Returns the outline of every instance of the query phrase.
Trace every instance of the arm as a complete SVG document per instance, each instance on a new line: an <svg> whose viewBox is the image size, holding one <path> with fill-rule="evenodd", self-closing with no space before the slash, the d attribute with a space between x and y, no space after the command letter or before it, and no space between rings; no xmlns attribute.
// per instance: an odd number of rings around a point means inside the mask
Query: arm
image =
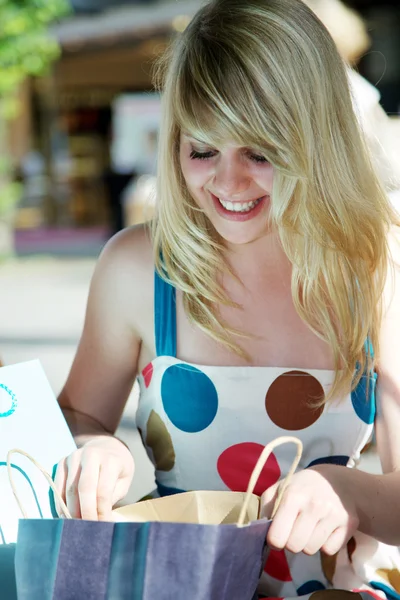
<svg viewBox="0 0 400 600"><path fill-rule="evenodd" d="M131 321L132 305L131 285L128 279L128 265L125 264L126 240L118 236L108 243L99 259L91 282L83 331L68 379L59 397L59 403L67 419L78 446L81 446L95 435L109 435L114 433L117 427L136 375L137 363L140 346L140 338Z"/></svg>
<svg viewBox="0 0 400 600"><path fill-rule="evenodd" d="M149 303L143 300L148 279L147 273L152 272L150 247L144 228L121 232L107 244L99 260L91 283L83 332L68 379L59 397L59 402L74 436L79 449L60 463L57 470L56 482L74 517L107 518L113 505L127 493L134 471L133 459L127 447L113 436L117 427L136 376L142 336L141 325L145 321Z"/></svg>
<svg viewBox="0 0 400 600"><path fill-rule="evenodd" d="M382 465L384 475L371 476L358 471L354 480L355 493L359 495L360 531L377 538L389 544L400 545L400 521L398 511L400 492L400 303L400 236L398 234L391 239L391 248L394 266L389 273L385 294L385 310L381 335L381 354L378 367L377 404L378 411L376 425L377 446Z"/></svg>

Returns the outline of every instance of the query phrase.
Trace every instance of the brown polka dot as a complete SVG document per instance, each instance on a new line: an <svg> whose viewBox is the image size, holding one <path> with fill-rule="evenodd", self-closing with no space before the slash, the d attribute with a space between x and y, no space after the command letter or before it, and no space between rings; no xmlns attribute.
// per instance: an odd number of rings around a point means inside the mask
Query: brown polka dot
<svg viewBox="0 0 400 600"><path fill-rule="evenodd" d="M400 574L399 570L395 569L378 569L376 572L378 576L384 579L393 587L396 592L400 593Z"/></svg>
<svg viewBox="0 0 400 600"><path fill-rule="evenodd" d="M158 414L152 409L147 425L147 430L146 445L152 450L155 466L157 470L165 471L169 471L174 467L175 461L175 453L171 437L164 423Z"/></svg>
<svg viewBox="0 0 400 600"><path fill-rule="evenodd" d="M352 562L352 556L356 549L356 541L354 537L351 537L347 544L347 550L349 561Z"/></svg>
<svg viewBox="0 0 400 600"><path fill-rule="evenodd" d="M323 552L320 553L321 560L321 564L323 572L328 582L331 584L333 583L333 578L335 573L337 560L337 554L333 555L328 555Z"/></svg>
<svg viewBox="0 0 400 600"><path fill-rule="evenodd" d="M320 590L315 592L311 594L309 600L362 600L362 596L358 593L353 592L345 590L337 590L333 589L331 590Z"/></svg>
<svg viewBox="0 0 400 600"><path fill-rule="evenodd" d="M324 409L323 405L321 406L315 406L317 402L323 401L324 393L322 386L316 378L306 372L298 371L290 371L283 374L274 380L267 392L265 403L267 413L274 424L283 429L292 431L305 429L317 421Z"/></svg>

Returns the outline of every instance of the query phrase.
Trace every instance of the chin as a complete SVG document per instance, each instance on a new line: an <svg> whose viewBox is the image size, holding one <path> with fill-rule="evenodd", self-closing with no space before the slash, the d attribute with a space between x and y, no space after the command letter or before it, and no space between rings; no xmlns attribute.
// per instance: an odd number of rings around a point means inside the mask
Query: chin
<svg viewBox="0 0 400 600"><path fill-rule="evenodd" d="M231 245L244 245L249 244L258 240L268 233L267 228L262 231L254 232L237 231L235 232L223 230L223 228L218 228L217 231L223 242L227 243Z"/></svg>

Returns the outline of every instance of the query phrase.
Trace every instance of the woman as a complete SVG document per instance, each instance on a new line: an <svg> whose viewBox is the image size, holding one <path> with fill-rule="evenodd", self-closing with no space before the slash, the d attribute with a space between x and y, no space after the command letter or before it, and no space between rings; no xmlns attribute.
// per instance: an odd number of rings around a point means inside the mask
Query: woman
<svg viewBox="0 0 400 600"><path fill-rule="evenodd" d="M389 255L398 258L397 222L371 163L354 115L344 65L328 32L301 0L214 0L201 9L175 44L160 73L163 81L163 118L159 148L158 211L151 237L144 226L124 231L110 241L101 256L92 281L82 339L60 402L74 431L79 449L60 463L56 479L75 517L109 519L111 506L126 494L135 466L128 449L113 436L136 375L142 387L137 423L154 466L160 495L191 489L243 489L264 444L286 431L295 432L305 446L301 467L288 488L267 537L272 548L260 586L269 596L305 595L329 588L394 590L392 571L399 568L400 521L396 509L400 479L400 375L396 358L400 349L399 275ZM268 515L280 478L288 471L292 450L281 447L269 461L257 485ZM378 476L352 470L375 427L384 475Z"/></svg>

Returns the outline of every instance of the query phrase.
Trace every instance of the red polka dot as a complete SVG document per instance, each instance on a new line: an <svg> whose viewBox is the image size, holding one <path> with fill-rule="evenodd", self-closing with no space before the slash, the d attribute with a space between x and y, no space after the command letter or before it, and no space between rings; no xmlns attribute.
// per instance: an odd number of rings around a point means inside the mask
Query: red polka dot
<svg viewBox="0 0 400 600"><path fill-rule="evenodd" d="M148 388L151 382L151 381L153 374L153 365L151 362L143 369L142 374L146 388Z"/></svg>
<svg viewBox="0 0 400 600"><path fill-rule="evenodd" d="M237 491L246 492L250 478L259 457L264 448L261 444L251 443L242 443L230 447L223 452L220 456L217 463L217 469L221 478L231 491ZM279 480L281 473L279 465L275 456L272 452L267 461L255 487L254 493L259 496L268 488L274 484Z"/></svg>
<svg viewBox="0 0 400 600"><path fill-rule="evenodd" d="M264 571L269 575L280 581L287 582L292 581L289 567L286 556L284 550L279 551L269 550L268 557L265 566Z"/></svg>

